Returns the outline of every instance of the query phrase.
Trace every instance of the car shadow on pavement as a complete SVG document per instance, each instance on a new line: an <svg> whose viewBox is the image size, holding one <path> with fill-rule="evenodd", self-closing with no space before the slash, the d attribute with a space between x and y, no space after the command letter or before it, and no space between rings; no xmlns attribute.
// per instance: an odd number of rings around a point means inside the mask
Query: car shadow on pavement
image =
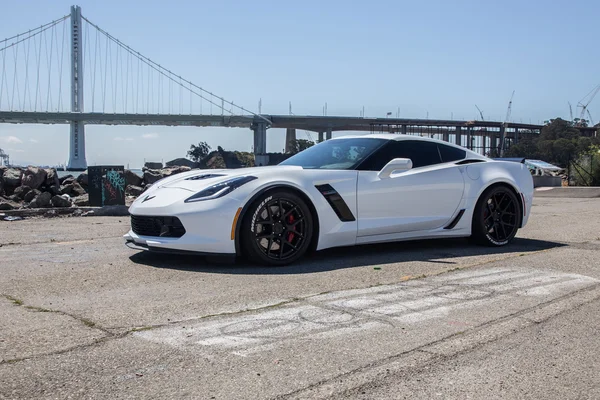
<svg viewBox="0 0 600 400"><path fill-rule="evenodd" d="M441 239L375 244L328 249L310 254L292 265L280 267L273 267L254 265L241 259L226 264L200 256L179 255L154 253L141 251L129 257L132 262L157 268L216 273L249 275L262 274L301 274L328 271L332 270L395 263L420 261L451 265L456 264L453 258L476 256L511 254L522 254L564 246L562 243L523 238L515 238L513 242L508 246L497 248L473 245L467 239Z"/></svg>

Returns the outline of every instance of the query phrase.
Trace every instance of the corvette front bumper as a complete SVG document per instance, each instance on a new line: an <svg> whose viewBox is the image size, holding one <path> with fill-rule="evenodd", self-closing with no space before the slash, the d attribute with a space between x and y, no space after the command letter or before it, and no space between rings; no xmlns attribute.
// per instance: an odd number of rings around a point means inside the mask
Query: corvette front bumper
<svg viewBox="0 0 600 400"><path fill-rule="evenodd" d="M217 255L235 256L235 247L233 241L225 241L217 242L215 238L205 237L186 233L182 238L169 238L141 236L131 230L123 236L128 247L137 250L145 250L164 253L179 254Z"/></svg>
<svg viewBox="0 0 600 400"><path fill-rule="evenodd" d="M176 217L184 227L185 233L180 237L154 236L147 236L137 233L132 229L123 237L128 246L138 249L167 252L190 252L204 254L236 255L235 241L232 235L232 226L241 201L233 197L218 199L209 201L186 204L181 199L167 206L152 207L152 202L142 203L134 203L129 211L132 216L147 217ZM161 199L160 192L157 200Z"/></svg>

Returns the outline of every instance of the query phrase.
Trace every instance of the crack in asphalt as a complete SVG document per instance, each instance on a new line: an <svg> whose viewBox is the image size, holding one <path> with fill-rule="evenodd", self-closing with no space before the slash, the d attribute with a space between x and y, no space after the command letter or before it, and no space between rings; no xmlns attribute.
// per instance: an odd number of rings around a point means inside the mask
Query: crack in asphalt
<svg viewBox="0 0 600 400"><path fill-rule="evenodd" d="M113 239L122 237L120 236L100 236L90 239L63 240L61 241L52 240L40 241L28 241L27 243L23 242L16 242L0 243L0 248L4 247L15 246L28 246L44 244L62 244L60 245L69 244L73 244L91 242L98 240Z"/></svg>
<svg viewBox="0 0 600 400"><path fill-rule="evenodd" d="M315 297L336 292L332 290L289 299L272 304L254 308L212 314L169 322L164 324L158 324L129 328L123 327L105 328L88 319L64 311L25 305L20 299L4 294L0 295L13 302L14 304L36 312L52 312L70 317L90 328L99 330L107 335L90 343L74 346L64 349L51 352L35 354L27 357L5 360L0 360L0 365L14 363L31 359L62 354L83 348L95 346L109 341L125 337L135 332L157 329L186 322L200 321L208 318L225 317L280 307L295 302L303 302ZM382 283L365 287L359 289L367 289L390 284L405 282L411 280L427 278L502 261L523 256L523 253L513 253L505 256L447 269L443 269L426 274L415 276L408 275L393 283ZM531 255L554 250L560 247L551 247L553 248L533 250L524 255ZM501 322L515 315L531 310L527 309L491 322L492 323ZM407 352L377 362L387 362L416 350L414 349ZM469 333L473 333L489 324L487 323L468 330ZM343 376L360 371L364 368L372 368L378 365L363 367L339 376ZM563 298L561 297L547 303L543 303L531 309L538 308ZM453 335L440 339L441 342L465 332L460 332ZM127 329L122 332L113 332L120 329ZM116 237L102 237L98 239L107 239ZM60 244L66 242L43 242ZM329 380L314 385L318 386L329 381ZM570 246L570 242L562 242L566 245ZM577 294L582 290L572 293L571 295ZM90 241L88 238L80 242ZM433 342L425 346L437 343ZM20 304L15 303L16 299Z"/></svg>
<svg viewBox="0 0 600 400"><path fill-rule="evenodd" d="M458 332L400 353L378 360L343 373L314 383L297 390L272 397L273 400L282 400L305 394L312 390L337 381L341 381L362 373L390 364L407 356L418 353L424 353L432 357L415 367L420 370L439 361L444 361L478 349L486 345L515 334L534 325L542 324L567 312L579 309L600 299L600 295L571 307L550 315L538 321L532 320L522 316L532 312L577 296L584 292L589 292L600 288L600 282L554 299L481 324L465 331ZM465 348L446 355L426 350L430 347L464 335L472 335L515 318L520 318L529 323L505 335L498 335L482 341L473 343ZM365 383L334 393L330 393L330 396L342 396L348 393L357 391L369 384ZM392 372L388 369L389 375L402 375L402 370ZM415 372L414 365L410 372Z"/></svg>
<svg viewBox="0 0 600 400"><path fill-rule="evenodd" d="M100 343L108 340L117 338L121 336L125 336L127 332L120 335L119 334L115 334L87 318L59 310L53 309L49 309L37 306L27 305L21 300L13 296L5 294L0 294L0 296L10 301L14 306L21 307L31 312L53 313L69 317L79 322L88 328L98 330L107 335L99 339L95 339L92 343L83 344L62 349L50 352L36 354L31 356L5 360L0 360L0 365L5 364L9 364L34 358L38 358L44 356L61 354Z"/></svg>

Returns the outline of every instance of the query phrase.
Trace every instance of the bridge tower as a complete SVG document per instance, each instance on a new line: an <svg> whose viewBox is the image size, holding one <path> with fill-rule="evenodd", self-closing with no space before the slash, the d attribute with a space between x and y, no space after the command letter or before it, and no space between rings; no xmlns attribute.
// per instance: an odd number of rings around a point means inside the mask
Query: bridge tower
<svg viewBox="0 0 600 400"><path fill-rule="evenodd" d="M78 6L72 6L70 19L71 23L71 111L74 113L83 113L83 47L81 8ZM70 126L70 152L67 170L85 170L87 166L85 150L85 129L83 121L71 121Z"/></svg>

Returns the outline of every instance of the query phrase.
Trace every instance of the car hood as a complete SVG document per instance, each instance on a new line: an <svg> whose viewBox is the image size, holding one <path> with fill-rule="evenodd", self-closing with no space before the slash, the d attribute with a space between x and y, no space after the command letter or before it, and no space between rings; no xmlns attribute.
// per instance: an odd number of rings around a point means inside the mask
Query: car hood
<svg viewBox="0 0 600 400"><path fill-rule="evenodd" d="M254 176L260 179L261 176L276 176L287 171L293 171L302 170L302 167L296 166L264 166L262 167L257 167L233 169L216 169L194 170L184 173L177 174L163 179L153 184L158 188L175 188L187 190L195 193L205 188L236 177L245 176Z"/></svg>

